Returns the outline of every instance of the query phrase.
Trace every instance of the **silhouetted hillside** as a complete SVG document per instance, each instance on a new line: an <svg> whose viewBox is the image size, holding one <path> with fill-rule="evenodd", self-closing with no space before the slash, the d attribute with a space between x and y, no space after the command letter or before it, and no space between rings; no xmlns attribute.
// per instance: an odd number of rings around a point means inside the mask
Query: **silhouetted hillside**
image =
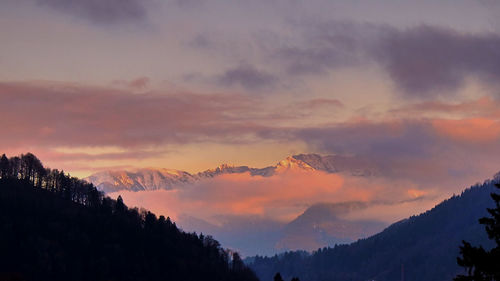
<svg viewBox="0 0 500 281"><path fill-rule="evenodd" d="M338 245L333 248L322 248L310 255L300 252L290 252L272 257L254 257L250 266L261 280L271 280L276 272L280 272L286 280L296 275L302 280L317 281L380 280L391 281L401 280L402 271L404 271L404 281L435 281L452 280L456 274L463 271L456 262L462 240L489 247L493 244L488 239L483 226L478 223L478 219L487 215L486 208L494 205L489 194L496 191L493 181L488 181L483 184L474 186L466 190L459 196L455 196L441 203L429 211L394 224L378 234L348 245Z"/></svg>
<svg viewBox="0 0 500 281"><path fill-rule="evenodd" d="M182 232L169 218L157 217L150 212L127 208L120 198L113 200L104 196L91 184L68 176L61 172L44 168L39 161L32 153L8 159L4 156L0 159L0 280L194 280L239 280L258 281L253 272L244 266L238 254L223 250L217 241L210 237Z"/></svg>

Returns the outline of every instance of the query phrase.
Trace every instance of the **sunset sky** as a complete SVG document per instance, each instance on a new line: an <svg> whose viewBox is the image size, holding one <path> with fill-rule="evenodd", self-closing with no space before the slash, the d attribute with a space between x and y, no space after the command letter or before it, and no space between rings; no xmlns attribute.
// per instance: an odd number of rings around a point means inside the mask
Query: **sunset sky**
<svg viewBox="0 0 500 281"><path fill-rule="evenodd" d="M290 155L304 153L351 155L378 167L381 172L380 185L397 182L409 189L443 190L441 198L494 175L500 168L500 2L492 0L426 0L422 1L300 0L105 0L66 1L62 0L2 0L0 6L0 150L10 156L31 151L47 165L83 177L102 170L144 167L164 167L196 172L227 163L257 167L272 165ZM323 193L310 197L318 201Z"/></svg>

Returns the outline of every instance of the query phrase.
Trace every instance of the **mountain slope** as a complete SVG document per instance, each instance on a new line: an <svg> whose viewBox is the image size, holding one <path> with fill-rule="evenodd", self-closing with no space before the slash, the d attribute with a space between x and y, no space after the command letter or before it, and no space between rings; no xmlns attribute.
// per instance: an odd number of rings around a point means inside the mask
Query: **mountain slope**
<svg viewBox="0 0 500 281"><path fill-rule="evenodd" d="M20 157L12 158L5 164L2 160L0 178L0 280L65 280L121 280L125 281L142 280L146 281L161 280L234 280L259 281L254 275L241 261L238 255L222 249L219 243L211 237L182 232L169 219L162 216L158 218L150 212L127 208L120 197L116 200L105 197L92 185L55 170L45 169L34 155L28 154Z"/></svg>
<svg viewBox="0 0 500 281"><path fill-rule="evenodd" d="M376 221L353 221L342 219L341 216L352 211L366 208L368 204L361 202L346 202L342 203L324 203L316 204L308 208L305 212L289 223L282 229L282 234L275 247L281 250L314 250L326 245L333 245L353 242L358 239L367 237L381 231L387 224Z"/></svg>
<svg viewBox="0 0 500 281"><path fill-rule="evenodd" d="M459 252L459 246L462 240L466 240L476 244L491 246L482 225L477 222L479 218L487 215L486 208L494 205L489 195L496 190L492 181L488 181L483 184L474 186L466 190L459 196L455 196L439 204L434 208L418 216L414 216L394 224L378 234L366 239L362 239L350 244L321 249L311 255L306 255L302 252L290 252L279 256L269 257L255 257L250 265L262 280L271 280L275 272L280 272L286 279L297 275L302 280L315 281L338 280L381 280L392 281L400 280L402 266L406 281L419 280L437 281L450 280L461 270L456 264L456 258Z"/></svg>
<svg viewBox="0 0 500 281"><path fill-rule="evenodd" d="M362 160L356 157L351 156L335 155L331 155L323 156L316 154L300 154L292 156L295 160L305 163L311 167L316 170L324 171L330 173L347 173L354 176L372 176L377 174L377 167L370 163L365 160Z"/></svg>

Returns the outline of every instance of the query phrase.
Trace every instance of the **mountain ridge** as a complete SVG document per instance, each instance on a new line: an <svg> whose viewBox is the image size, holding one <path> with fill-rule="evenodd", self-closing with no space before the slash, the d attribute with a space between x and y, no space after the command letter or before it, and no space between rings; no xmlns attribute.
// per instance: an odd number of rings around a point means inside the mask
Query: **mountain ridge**
<svg viewBox="0 0 500 281"><path fill-rule="evenodd" d="M248 173L252 176L256 176L269 177L276 174L292 170L298 170L307 172L314 171L320 171L328 173L335 173L346 172L356 176L370 176L376 174L375 168L368 165L355 157L351 156L330 155L324 156L317 154L298 154L289 156L273 165L261 168L257 168L245 166L237 166L224 163L215 168L209 169L193 174L181 170L162 168L142 168L131 170L112 170L95 173L83 179L94 184L98 189L107 193L123 190L138 191L179 188L186 184L217 177L226 174L235 174Z"/></svg>
<svg viewBox="0 0 500 281"><path fill-rule="evenodd" d="M257 274L261 280L270 280L275 272L280 272L285 279L296 276L303 280L315 281L326 280L346 281L351 280L377 280L396 281L401 279L402 263L404 267L405 280L426 280L433 281L450 280L463 270L457 265L456 260L462 240L487 248L491 247L493 243L487 236L483 226L479 224L478 219L487 215L486 207L495 207L490 194L499 191L494 186L500 179L497 174L492 179L466 189L459 195L455 195L443 201L427 211L396 222L377 234L357 241L350 244L321 248L310 254L303 251L288 252L270 257L257 256L248 258L249 265Z"/></svg>

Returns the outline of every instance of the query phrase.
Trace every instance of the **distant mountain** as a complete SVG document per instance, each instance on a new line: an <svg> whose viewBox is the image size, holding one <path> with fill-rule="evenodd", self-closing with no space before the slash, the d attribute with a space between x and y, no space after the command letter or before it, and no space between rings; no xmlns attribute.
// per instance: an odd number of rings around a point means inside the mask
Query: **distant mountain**
<svg viewBox="0 0 500 281"><path fill-rule="evenodd" d="M217 237L223 244L235 249L246 255L265 254L271 255L277 252L283 252L289 250L305 250L312 251L324 246L353 242L360 238L364 238L379 232L388 225L382 222L366 220L360 221L354 221L342 219L345 214L368 207L368 204L360 202L346 202L344 203L321 203L310 206L300 215L291 221L287 222L268 220L258 217L228 218L221 224L214 225L199 219L187 216L181 217L179 222L181 227L190 230L201 230L205 233L210 233Z"/></svg>
<svg viewBox="0 0 500 281"><path fill-rule="evenodd" d="M210 169L194 174L179 170L159 168L146 168L129 171L122 170L118 171L105 171L96 173L84 179L93 184L106 193L122 190L138 191L164 189L170 189L181 187L186 184L216 177L225 174L232 174L249 173L253 176L259 176L268 177L278 173L293 169L308 171L312 171L317 170L329 173L336 173L345 172L357 176L370 176L376 174L376 168L354 157L333 155L327 156L321 156L317 154L300 154L288 157L275 165L262 168L253 168L246 166L235 166L223 164L214 169Z"/></svg>
<svg viewBox="0 0 500 281"><path fill-rule="evenodd" d="M271 255L277 252L276 244L283 236L282 232L284 223L260 217L235 217L226 219L217 224L212 224L206 221L185 215L178 219L179 226L183 229L190 231L201 231L205 234L209 234L215 237L226 247L236 250L243 255L248 256L248 255L265 254Z"/></svg>
<svg viewBox="0 0 500 281"><path fill-rule="evenodd" d="M371 176L378 175L377 168L374 164L367 161L354 156L335 155L331 155L323 156L316 154L301 154L292 156L292 158L298 161L305 163L314 169L324 171L330 173L338 173L345 172L355 176Z"/></svg>
<svg viewBox="0 0 500 281"><path fill-rule="evenodd" d="M499 191L493 185L500 179L496 177L494 181L487 181L480 185L476 185L466 190L459 196L454 196L421 215L413 216L392 225L380 233L365 239L361 239L351 244L320 249L310 255L302 251L296 252L291 252L271 257L255 257L249 258L250 266L257 274L261 280L271 280L276 272L280 272L286 280L296 275L300 280L319 281L377 280L394 281L401 280L402 270L406 281L416 281L420 280L435 281L451 280L458 273L463 271L456 265L456 260L462 240L468 241L475 245L480 244L487 248L492 246L492 242L488 240L483 226L478 223L478 219L487 215L486 208L493 207L494 203L490 197L490 193Z"/></svg>
<svg viewBox="0 0 500 281"><path fill-rule="evenodd" d="M282 229L282 235L274 247L279 250L307 250L312 251L327 245L343 244L353 242L360 238L365 238L379 232L384 229L388 224L376 221L354 221L342 219L341 216L350 212L366 208L368 204L361 202L345 202L343 203L326 203L316 204L308 208L305 212L289 223Z"/></svg>
<svg viewBox="0 0 500 281"><path fill-rule="evenodd" d="M133 171L108 171L96 173L84 179L92 183L99 189L107 193L122 190L140 191L145 190L171 189L179 185L196 181L196 179L189 173L182 171L170 169L160 169L146 168Z"/></svg>

